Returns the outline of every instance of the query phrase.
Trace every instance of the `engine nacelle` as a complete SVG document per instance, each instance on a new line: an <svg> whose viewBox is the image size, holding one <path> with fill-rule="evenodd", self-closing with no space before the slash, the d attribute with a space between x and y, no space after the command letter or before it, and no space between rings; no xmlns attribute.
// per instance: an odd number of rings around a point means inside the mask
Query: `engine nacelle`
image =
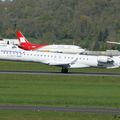
<svg viewBox="0 0 120 120"><path fill-rule="evenodd" d="M98 56L98 62L105 63L109 63L113 62L112 58L107 56Z"/></svg>

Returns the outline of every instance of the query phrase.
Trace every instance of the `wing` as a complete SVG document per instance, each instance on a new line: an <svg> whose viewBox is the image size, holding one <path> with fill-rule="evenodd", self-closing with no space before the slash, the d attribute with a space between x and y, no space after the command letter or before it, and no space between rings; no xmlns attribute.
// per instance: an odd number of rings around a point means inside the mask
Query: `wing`
<svg viewBox="0 0 120 120"><path fill-rule="evenodd" d="M116 44L120 44L120 42L117 42L107 41L107 43Z"/></svg>
<svg viewBox="0 0 120 120"><path fill-rule="evenodd" d="M59 61L52 61L48 63L48 65L59 66L63 67L61 66L70 67L70 65L74 64L78 59L78 58L77 58L72 61L70 61L66 62L68 61L63 62Z"/></svg>

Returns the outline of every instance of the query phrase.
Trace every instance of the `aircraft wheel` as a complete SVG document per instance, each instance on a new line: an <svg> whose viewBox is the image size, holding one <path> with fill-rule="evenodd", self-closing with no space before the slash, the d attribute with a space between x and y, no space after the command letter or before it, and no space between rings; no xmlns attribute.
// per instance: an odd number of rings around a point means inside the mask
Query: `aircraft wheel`
<svg viewBox="0 0 120 120"><path fill-rule="evenodd" d="M68 69L66 68L62 68L61 72L64 73L68 73Z"/></svg>

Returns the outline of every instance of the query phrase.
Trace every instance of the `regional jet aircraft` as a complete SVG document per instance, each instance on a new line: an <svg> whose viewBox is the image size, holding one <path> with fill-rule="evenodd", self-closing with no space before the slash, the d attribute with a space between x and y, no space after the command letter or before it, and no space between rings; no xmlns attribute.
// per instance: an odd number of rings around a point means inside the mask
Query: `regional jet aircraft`
<svg viewBox="0 0 120 120"><path fill-rule="evenodd" d="M81 48L81 47L74 45L53 45L41 44L37 44L31 43L28 41L27 40L24 36L19 30L17 33L17 37L20 43L19 47L25 50L32 50L41 51L48 52L63 53L82 53L86 50Z"/></svg>
<svg viewBox="0 0 120 120"><path fill-rule="evenodd" d="M89 55L71 54L55 53L47 52L29 51L28 51L18 48L18 46L14 46L8 45L5 47L0 47L0 59L4 60L27 61L36 62L45 64L53 66L57 66L62 68L61 71L63 73L67 73L69 68L77 68L94 67L98 67L111 68L115 68L120 67L120 56L115 56L111 57L107 56L97 56Z"/></svg>

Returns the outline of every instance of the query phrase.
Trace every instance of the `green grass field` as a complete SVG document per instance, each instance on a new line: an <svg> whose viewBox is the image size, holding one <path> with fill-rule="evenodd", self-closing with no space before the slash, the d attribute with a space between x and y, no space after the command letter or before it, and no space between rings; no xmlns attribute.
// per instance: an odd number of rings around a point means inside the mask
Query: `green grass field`
<svg viewBox="0 0 120 120"><path fill-rule="evenodd" d="M54 76L34 75L7 75L3 74L5 75L0 75L0 104L12 104L39 105L61 106L97 106L120 107L120 92L119 94L120 88L120 82L119 77L98 77L68 76Z"/></svg>
<svg viewBox="0 0 120 120"><path fill-rule="evenodd" d="M70 112L57 112L41 111L18 111L10 110L12 111L8 110L2 110L4 111L0 111L0 120L119 120L120 118L119 118L120 116L112 115L108 115L92 114L76 113L72 112L74 113Z"/></svg>
<svg viewBox="0 0 120 120"><path fill-rule="evenodd" d="M87 106L114 107L120 108L120 78L118 77L98 77L76 76L52 76L46 75L48 76L42 75L19 75L1 74L0 77L0 104L3 105L30 105L53 106ZM64 112L60 112L38 111L25 111L17 110L19 111L9 110L0 110L0 120L89 120L111 120L115 119L118 120L119 116L117 117L113 115L90 114L69 112L71 113ZM36 70L59 71L60 69L56 67L50 67L36 63L27 63L21 62L23 63L11 62L0 62L0 70ZM101 69L92 68L88 69L76 69L72 71L81 71L86 72L84 71L99 72L119 72L120 70L120 69L109 69L111 70Z"/></svg>
<svg viewBox="0 0 120 120"><path fill-rule="evenodd" d="M38 70L43 71L41 70L46 71L55 71L60 72L61 70L61 68L59 67L50 66L41 64L39 63L25 62L18 62L4 61L0 61L0 70ZM79 69L69 69L70 72L120 72L120 68L109 69L101 68L81 68Z"/></svg>

